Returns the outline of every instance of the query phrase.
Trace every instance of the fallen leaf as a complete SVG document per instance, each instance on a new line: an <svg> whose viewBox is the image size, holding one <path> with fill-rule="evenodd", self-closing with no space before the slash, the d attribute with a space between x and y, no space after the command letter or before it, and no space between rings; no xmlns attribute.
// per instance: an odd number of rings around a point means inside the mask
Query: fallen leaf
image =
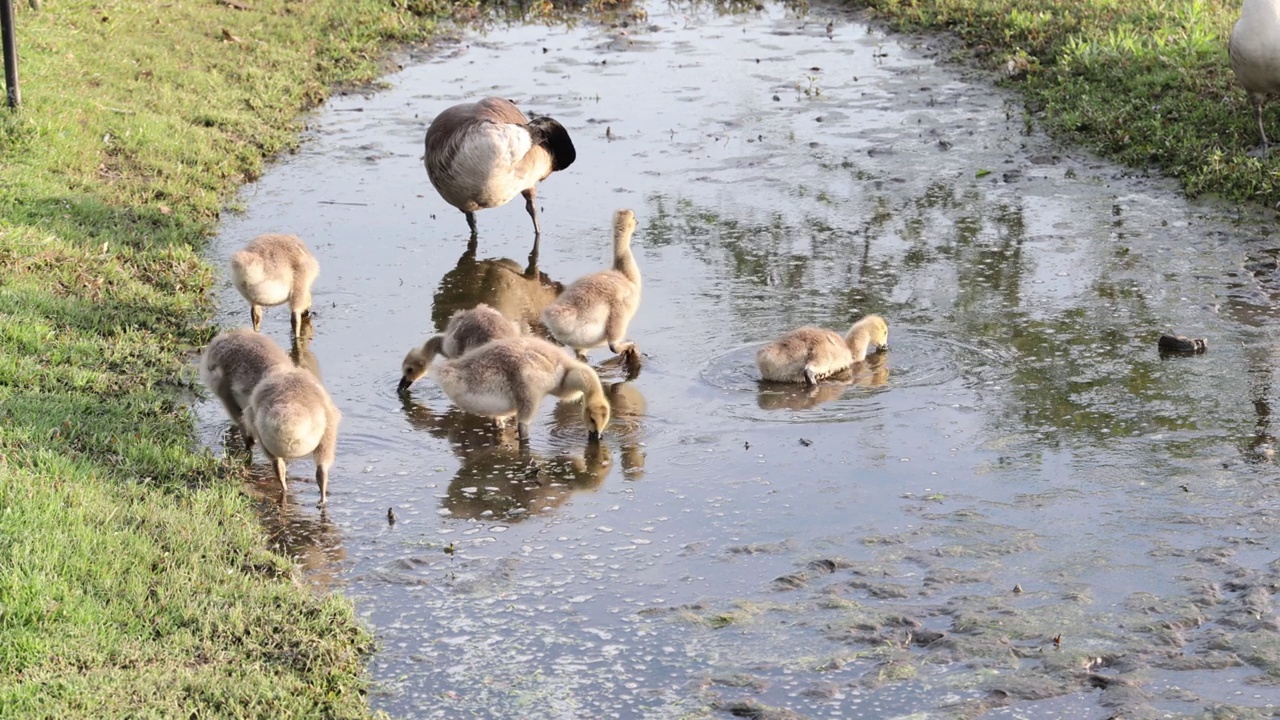
<svg viewBox="0 0 1280 720"><path fill-rule="evenodd" d="M231 33L230 31L225 28L221 29L221 35L224 41L235 43L241 42L240 38Z"/></svg>

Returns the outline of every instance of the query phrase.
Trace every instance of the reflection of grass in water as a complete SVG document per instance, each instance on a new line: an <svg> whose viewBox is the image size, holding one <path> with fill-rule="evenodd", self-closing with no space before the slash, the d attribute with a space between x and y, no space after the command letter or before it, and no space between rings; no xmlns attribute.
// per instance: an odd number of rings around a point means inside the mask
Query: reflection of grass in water
<svg viewBox="0 0 1280 720"><path fill-rule="evenodd" d="M1245 156L1246 151L1258 142L1257 129L1246 95L1235 82L1225 54L1230 27L1239 15L1240 2L1138 0L1120 3L1109 0L946 0L924 3L888 0L858 0L898 27L907 30L944 30L953 32L971 47L982 47L982 62L1026 79L1020 85L1052 132L1088 144L1121 161L1142 168L1155 164L1180 179L1191 193L1214 192L1232 199L1274 203L1280 196L1273 163Z"/></svg>
<svg viewBox="0 0 1280 720"><path fill-rule="evenodd" d="M622 20L643 21L648 17L643 1L631 0L531 0L527 2L519 0L407 0L406 9L419 16L440 19L451 18L465 21L471 26L483 26L492 23L538 23L573 27L584 20L591 21ZM686 14L709 11L717 15L737 15L761 12L765 8L761 0L681 0L669 4L675 11ZM781 4L794 14L803 15L808 12L809 4L806 0L789 0Z"/></svg>

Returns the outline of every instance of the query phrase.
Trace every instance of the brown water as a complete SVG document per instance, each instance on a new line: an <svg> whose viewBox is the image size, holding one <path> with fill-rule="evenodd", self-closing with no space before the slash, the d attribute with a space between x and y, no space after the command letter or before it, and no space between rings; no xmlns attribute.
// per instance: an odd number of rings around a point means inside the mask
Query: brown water
<svg viewBox="0 0 1280 720"><path fill-rule="evenodd" d="M306 237L321 262L312 353L344 417L327 513L318 511L310 462L296 461L286 510L266 513L273 537L326 587L341 586L380 638L373 705L401 718L946 717L1280 717L1280 640L1273 598L1280 581L1273 398L1279 248L1266 222L1226 206L1188 203L1171 183L1137 177L1028 133L1016 101L931 59L935 52L836 15L793 15L777 4L736 16L683 5L650 4L648 20L623 27L508 26L417 59L375 93L337 98L313 117L306 144L243 193L244 213L228 218L212 252L219 265L255 233L286 230ZM645 301L630 330L647 362L634 382L604 369L617 417L600 449L589 449L575 408L544 407L526 455L454 409L430 379L398 398L399 360L456 309L483 299L514 314L551 297L551 286L608 265L611 211L634 209ZM479 213L479 251L467 254L467 222L432 191L419 160L425 124L443 107L491 93L560 119L574 135L579 161L540 186L544 234L538 275L523 267L533 238L521 203ZM808 393L759 385L751 357L760 343L804 322L841 329L869 311L890 319L890 352L853 382ZM1155 341L1165 329L1209 339L1207 355L1161 359ZM245 324L249 310L227 284L220 293L226 325ZM226 425L215 402L201 416L212 445ZM285 342L288 312L269 309L263 329ZM269 509L279 492L262 480L253 486Z"/></svg>

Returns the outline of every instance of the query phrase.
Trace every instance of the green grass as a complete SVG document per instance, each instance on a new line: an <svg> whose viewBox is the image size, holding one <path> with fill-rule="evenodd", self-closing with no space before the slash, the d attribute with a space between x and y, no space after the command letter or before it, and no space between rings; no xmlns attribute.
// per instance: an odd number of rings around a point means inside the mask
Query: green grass
<svg viewBox="0 0 1280 720"><path fill-rule="evenodd" d="M1126 164L1140 168L1154 167L1182 181L1188 194L1214 193L1233 200L1250 200L1271 204L1280 202L1280 151L1263 160L1245 154L1260 142L1252 109L1230 68L1226 49L1229 32L1239 13L1240 0L851 0L852 4L870 7L894 28L907 31L946 30L955 33L978 61L1002 69L1010 62L1028 69L1020 84L1034 118L1060 139L1084 145ZM1280 138L1280 102L1265 113L1269 134Z"/></svg>
<svg viewBox="0 0 1280 720"><path fill-rule="evenodd" d="M190 354L210 338L208 292L214 275L200 254L224 203L237 186L260 175L267 157L296 144L300 111L322 100L333 83L372 79L387 43L424 37L432 24L391 0L246 0L243 11L212 0L57 2L36 13L16 4L24 106L19 113L0 111L0 540L0 717L366 717L364 661L373 644L344 599L318 596L297 580L292 562L270 551L240 483L244 469L196 448L190 410Z"/></svg>

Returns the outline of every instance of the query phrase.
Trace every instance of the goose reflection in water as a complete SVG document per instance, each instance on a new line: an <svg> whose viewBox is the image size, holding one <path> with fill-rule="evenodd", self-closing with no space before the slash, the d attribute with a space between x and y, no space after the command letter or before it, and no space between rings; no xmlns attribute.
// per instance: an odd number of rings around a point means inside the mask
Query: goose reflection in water
<svg viewBox="0 0 1280 720"><path fill-rule="evenodd" d="M312 315L308 313L302 317L301 325L298 335L293 338L292 344L289 355L294 365L311 373L315 379L323 383L319 361L314 351L310 350L310 344L314 336L314 328L312 322Z"/></svg>
<svg viewBox="0 0 1280 720"><path fill-rule="evenodd" d="M767 410L805 410L839 399L852 386L872 388L886 385L889 377L889 369L886 353L877 353L850 368L828 377L811 387L795 383L782 383L767 381L759 381L757 399L759 408Z"/></svg>
<svg viewBox="0 0 1280 720"><path fill-rule="evenodd" d="M299 565L306 580L323 592L335 588L340 584L341 565L347 558L340 533L323 509L318 513L303 508L296 502L288 502L287 494L282 490L270 465L253 466L244 489L256 506L256 510L272 549L290 557Z"/></svg>
<svg viewBox="0 0 1280 720"><path fill-rule="evenodd" d="M559 507L576 491L598 488L604 482L613 464L612 453L604 442L586 442L581 454L561 453L551 456L535 453L515 443L510 432L497 433L487 419L452 408L437 414L405 394L401 399L406 419L412 427L448 441L461 464L449 485L443 505L456 518L499 518L512 522ZM567 405L574 418L565 433L582 433L579 403L559 403L557 410Z"/></svg>
<svg viewBox="0 0 1280 720"><path fill-rule="evenodd" d="M438 331L443 331L454 311L469 309L481 303L486 303L510 319L519 322L531 332L545 339L551 339L540 320L541 311L554 300L563 289L563 285L552 280L537 268L536 256L526 268L507 258L476 260L476 244L472 242L453 268L445 273L433 298L432 319Z"/></svg>

